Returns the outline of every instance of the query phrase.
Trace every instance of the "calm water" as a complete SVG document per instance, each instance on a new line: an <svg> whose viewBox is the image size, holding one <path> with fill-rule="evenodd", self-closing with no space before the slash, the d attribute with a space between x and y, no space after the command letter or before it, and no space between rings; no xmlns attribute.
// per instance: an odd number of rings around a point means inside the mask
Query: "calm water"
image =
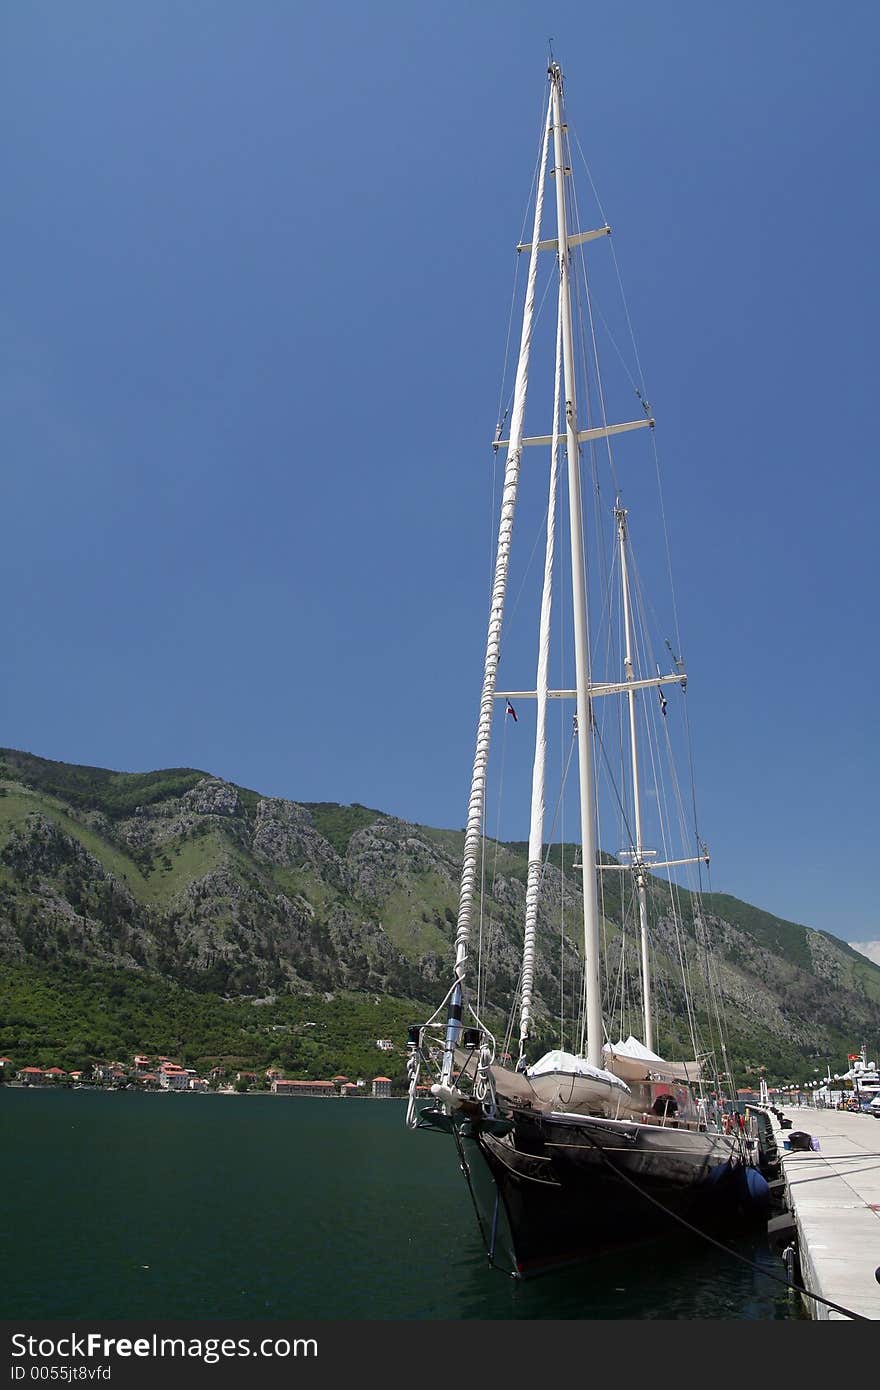
<svg viewBox="0 0 880 1390"><path fill-rule="evenodd" d="M788 1319L800 1314L784 1287L707 1246L674 1250L658 1245L604 1259L597 1266L521 1284L488 1269L454 1151L445 1136L404 1130L402 1103L244 1097L0 1089L0 1185L5 1213L0 1218L0 1267L4 1272L4 1317L379 1319L493 1318L701 1318ZM782 1266L764 1245L748 1239L735 1248L779 1274Z"/></svg>

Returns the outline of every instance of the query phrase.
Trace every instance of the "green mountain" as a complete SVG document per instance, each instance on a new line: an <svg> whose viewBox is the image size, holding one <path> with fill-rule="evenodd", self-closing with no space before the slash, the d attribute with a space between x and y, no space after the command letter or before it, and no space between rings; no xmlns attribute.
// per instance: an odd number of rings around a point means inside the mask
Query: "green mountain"
<svg viewBox="0 0 880 1390"><path fill-rule="evenodd" d="M69 1065L145 1050L246 1066L276 1062L293 1074L403 1072L405 1025L433 1010L448 986L464 834L414 825L366 807L269 799L192 768L130 774L53 762L13 750L0 750L0 1049L18 1064ZM743 1082L762 1064L772 1078L802 1080L829 1060L836 1066L863 1041L880 1042L880 969L837 938L772 916L724 894L704 896L702 915L680 889L680 913L672 913L669 886L654 880L651 893L660 1046L669 1054L685 1045L687 1001L678 982L682 955L695 982L707 961L725 1003L731 1057ZM580 895L573 846L556 846L549 859L539 926L538 1031L555 1040L561 1013L571 1042L579 994L578 913ZM509 998L517 981L526 879L525 845L491 843L483 898L480 978L489 1001ZM605 874L603 910L608 1002L615 1029L638 1031L637 955L627 926L626 875ZM718 1044L711 1007L696 990L696 1020L709 1046ZM395 1053L377 1052L377 1038L393 1038ZM506 1019L491 1015L502 1036ZM561 930L563 902L570 918Z"/></svg>

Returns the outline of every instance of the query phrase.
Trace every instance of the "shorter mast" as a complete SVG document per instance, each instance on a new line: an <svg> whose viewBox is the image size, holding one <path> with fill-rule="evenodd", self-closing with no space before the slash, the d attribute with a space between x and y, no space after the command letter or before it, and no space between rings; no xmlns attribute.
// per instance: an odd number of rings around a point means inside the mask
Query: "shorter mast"
<svg viewBox="0 0 880 1390"><path fill-rule="evenodd" d="M709 852L702 844L698 855L656 860L656 851L646 850L643 841L636 713L637 692L646 688L677 683L685 691L687 678L681 662L677 661L678 671L671 675L654 678L636 679L633 662L632 639L633 617L627 558L627 512L617 501L614 513L617 525L620 564L625 643L624 664L625 682L621 684L608 683L594 688L593 693L626 693L628 697L634 825L634 842L629 851L620 851L626 862L600 865L602 871L634 871L639 905L641 970L643 987L644 1039L646 1048L655 1049L649 949L647 901L648 860L652 871L697 863L709 863ZM662 704L664 712L666 703L664 698Z"/></svg>
<svg viewBox="0 0 880 1390"><path fill-rule="evenodd" d="M635 871L639 909L641 965L643 993L644 1027L644 1044L650 1050L654 1050L650 968L648 944L647 889L643 852L640 785L636 723L636 690L632 687L635 679L632 655L632 636L631 601L628 574L626 541L627 537L626 510L618 504L614 509L618 533L625 642L624 666L628 698L635 841L632 852L632 866Z"/></svg>

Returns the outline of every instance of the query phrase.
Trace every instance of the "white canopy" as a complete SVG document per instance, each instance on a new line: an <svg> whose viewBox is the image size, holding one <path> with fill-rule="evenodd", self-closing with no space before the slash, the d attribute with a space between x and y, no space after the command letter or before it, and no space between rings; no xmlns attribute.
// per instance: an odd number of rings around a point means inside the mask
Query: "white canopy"
<svg viewBox="0 0 880 1390"><path fill-rule="evenodd" d="M647 1061L662 1062L663 1060L659 1055L653 1052L631 1034L625 1042L621 1041L611 1045L605 1044L603 1048L603 1053L610 1053L614 1055Z"/></svg>
<svg viewBox="0 0 880 1390"><path fill-rule="evenodd" d="M630 1081L646 1080L649 1073L668 1079L687 1081L700 1081L701 1069L699 1062L669 1062L647 1048L631 1034L625 1042L603 1045L603 1055L608 1064L618 1074Z"/></svg>

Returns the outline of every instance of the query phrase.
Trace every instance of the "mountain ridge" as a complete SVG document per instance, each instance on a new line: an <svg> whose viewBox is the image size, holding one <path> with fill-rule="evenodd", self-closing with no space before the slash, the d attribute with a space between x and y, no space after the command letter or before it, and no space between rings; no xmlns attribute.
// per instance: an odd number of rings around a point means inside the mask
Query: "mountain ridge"
<svg viewBox="0 0 880 1390"><path fill-rule="evenodd" d="M880 966L880 941L863 941L861 942L847 942L850 948Z"/></svg>
<svg viewBox="0 0 880 1390"><path fill-rule="evenodd" d="M269 798L190 767L127 774L46 760L16 749L0 749L0 957L21 971L54 968L148 976L206 997L306 1000L330 995L385 998L395 1016L405 1000L436 1004L450 975L463 833L410 823L371 807ZM731 1023L731 1047L741 1066L787 1070L829 1053L843 1057L864 1039L880 1040L880 967L829 933L787 921L726 894L704 894L702 915L676 927L664 883L652 879L651 896L659 1029L671 1047L685 1045L684 1004L670 967L681 946L696 960L709 945ZM493 843L494 879L485 900L493 947L483 966L490 998L511 995L516 987L527 866L521 843ZM538 935L544 948L536 980L536 1016L549 1037L560 1009L560 980L577 981L580 955L575 939L563 940L561 970L555 911L563 897L577 908L579 874L572 872L573 848L562 846L549 855ZM623 949L621 888L606 889L604 935L609 964L619 966ZM573 1017L577 999L563 994L562 1013ZM0 1017L0 1047L15 1046ZM627 988L634 999L637 985L630 972Z"/></svg>

